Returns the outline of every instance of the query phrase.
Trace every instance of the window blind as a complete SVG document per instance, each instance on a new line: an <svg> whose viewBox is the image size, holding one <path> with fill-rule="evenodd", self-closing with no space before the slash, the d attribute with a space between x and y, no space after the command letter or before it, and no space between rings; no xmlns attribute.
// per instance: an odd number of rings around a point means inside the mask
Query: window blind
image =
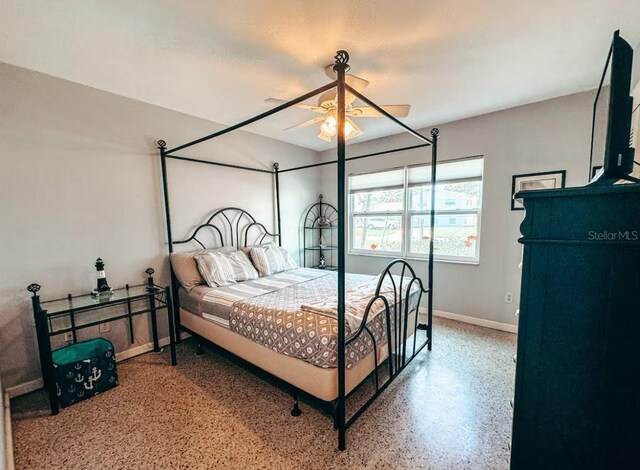
<svg viewBox="0 0 640 470"><path fill-rule="evenodd" d="M403 189L404 185L404 168L396 169L373 173L353 175L349 176L349 193L367 192L375 190L379 191L386 190Z"/></svg>
<svg viewBox="0 0 640 470"><path fill-rule="evenodd" d="M436 179L437 183L447 183L477 181L481 181L483 170L483 157L475 158L449 162L444 162L438 163ZM409 187L422 186L430 183L431 177L431 165L421 165L419 166L410 166L408 172L408 183Z"/></svg>

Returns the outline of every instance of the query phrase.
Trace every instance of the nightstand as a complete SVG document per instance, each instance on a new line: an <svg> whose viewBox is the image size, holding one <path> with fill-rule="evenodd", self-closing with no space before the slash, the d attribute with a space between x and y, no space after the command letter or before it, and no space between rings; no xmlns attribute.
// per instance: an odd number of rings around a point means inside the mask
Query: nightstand
<svg viewBox="0 0 640 470"><path fill-rule="evenodd" d="M44 387L48 392L51 410L54 415L60 412L56 388L52 356L51 337L70 333L72 343L77 343L77 331L122 319L128 319L130 343L133 344L134 339L132 317L149 313L151 320L154 352L160 351L157 328L157 311L165 309L168 317L171 364L176 365L175 331L170 287L155 286L153 279L154 270L150 268L145 271L148 276L146 284L117 288L107 295L95 296L89 294L74 296L70 294L64 298L42 301L38 293L42 287L37 284L28 285L27 290L33 294L32 301ZM133 310L132 303L146 300L146 308ZM124 312L120 309L109 308L116 306L124 306Z"/></svg>

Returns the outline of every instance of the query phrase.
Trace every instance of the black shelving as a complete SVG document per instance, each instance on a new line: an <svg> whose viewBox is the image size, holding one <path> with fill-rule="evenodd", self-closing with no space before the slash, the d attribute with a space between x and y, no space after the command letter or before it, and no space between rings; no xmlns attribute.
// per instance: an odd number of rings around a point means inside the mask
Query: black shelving
<svg viewBox="0 0 640 470"><path fill-rule="evenodd" d="M313 268L330 270L334 271L337 270L337 249L335 236L338 220L338 214L337 210L333 205L323 202L323 196L319 195L318 202L312 205L308 210L305 218L304 249L304 266ZM326 264L324 268L320 267L320 261L323 257Z"/></svg>

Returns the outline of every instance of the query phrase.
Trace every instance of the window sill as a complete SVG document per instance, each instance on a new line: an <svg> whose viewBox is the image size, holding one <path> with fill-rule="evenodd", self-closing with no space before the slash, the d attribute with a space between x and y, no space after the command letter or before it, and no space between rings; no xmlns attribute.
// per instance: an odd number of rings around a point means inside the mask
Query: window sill
<svg viewBox="0 0 640 470"><path fill-rule="evenodd" d="M395 259L400 259L414 261L428 262L428 258L426 258L407 256L403 257L402 255L398 254L397 255L391 254L379 254L356 252L348 252L347 255L352 256L358 256L378 258ZM434 263L456 264L477 266L480 264L479 260L472 260L466 261L462 260L442 259L434 258Z"/></svg>

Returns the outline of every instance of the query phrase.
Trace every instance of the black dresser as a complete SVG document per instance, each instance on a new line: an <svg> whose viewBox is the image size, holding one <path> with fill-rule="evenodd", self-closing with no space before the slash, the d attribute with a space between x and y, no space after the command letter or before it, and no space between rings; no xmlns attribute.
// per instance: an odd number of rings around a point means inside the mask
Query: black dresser
<svg viewBox="0 0 640 470"><path fill-rule="evenodd" d="M640 468L640 184L522 192L526 214L521 226L521 242L524 247L517 353L511 469L623 469Z"/></svg>

